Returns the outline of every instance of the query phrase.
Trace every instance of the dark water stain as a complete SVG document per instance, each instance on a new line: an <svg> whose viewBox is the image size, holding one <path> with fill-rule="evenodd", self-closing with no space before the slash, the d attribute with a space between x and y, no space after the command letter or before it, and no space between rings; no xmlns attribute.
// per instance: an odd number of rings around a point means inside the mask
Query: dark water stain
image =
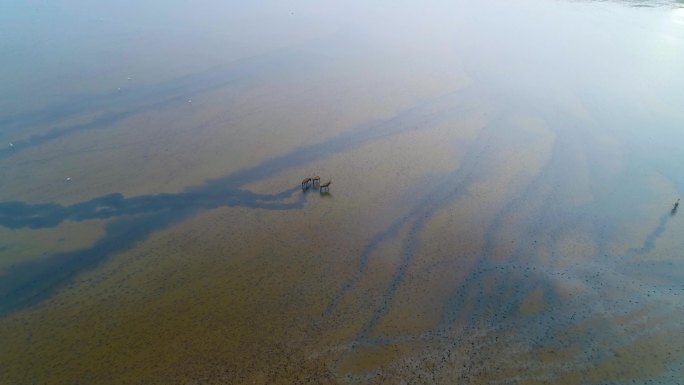
<svg viewBox="0 0 684 385"><path fill-rule="evenodd" d="M376 251L379 246L384 242L389 239L396 237L401 228L410 217L410 215L405 215L393 223L387 228L375 236L367 243L359 257L357 267L352 277L345 281L333 296L333 300L328 305L321 316L323 320L331 316L337 309L339 305L349 292L357 286L366 271L371 254Z"/></svg>
<svg viewBox="0 0 684 385"><path fill-rule="evenodd" d="M503 206L486 232L483 253L478 262L462 285L450 295L445 304L439 330L447 330L457 319L470 327L481 327L504 328L513 326L537 345L552 343L557 334L583 319L591 318L593 314L587 304L597 302L609 309L629 309L633 298L620 301L601 298L599 293L608 289L614 290L625 285L625 277L618 273L625 268L607 263L605 257L620 261L649 253L654 250L656 241L661 237L676 210L663 214L654 229L647 234L641 246L631 249L619 256L608 256L605 246L600 246L593 255L586 255L584 261L566 268L547 268L537 263L534 239L540 237L550 244L556 244L570 229L585 228L588 223L595 223L593 210L573 210L557 200L564 188L574 178L567 178L568 166L576 163L578 153L589 158L601 158L584 144L590 142L587 138L596 127L577 125L567 130L575 122L570 116L563 116L553 128L557 138L551 158L539 174L529 182L523 192ZM502 263L494 259L494 248L503 229L504 219L517 211L534 213L527 222L518 223L529 242L518 243ZM528 294L537 289L543 292L543 311L523 317L518 310ZM570 301L558 292L558 281L580 281L592 290ZM594 233L594 240L599 246L605 236L601 230ZM599 203L603 201L599 191L594 191ZM624 181L617 177L612 183L616 185ZM555 116L547 113L546 117Z"/></svg>
<svg viewBox="0 0 684 385"><path fill-rule="evenodd" d="M401 226L412 221L409 231L403 243L399 265L391 279L382 296L381 303L363 326L357 336L357 340L367 339L382 319L390 310L395 298L396 292L405 277L408 270L412 264L420 244L420 235L427 224L439 210L447 206L463 195L467 191L467 187L475 178L476 168L465 165L456 172L446 177L446 183L440 184L430 196L421 204L402 222L398 222ZM476 143L473 149L481 149ZM360 270L357 274L364 274Z"/></svg>
<svg viewBox="0 0 684 385"><path fill-rule="evenodd" d="M407 109L390 118L361 125L355 128L350 132L340 134L328 140L314 144L302 146L286 154L266 160L255 166L246 168L228 176L208 181L207 185L228 186L241 186L274 176L286 169L328 158L332 155L343 153L361 145L410 131L416 131L432 127L440 123L461 117L467 112L477 108L473 103L467 102L468 91L463 91L456 93L450 93L424 101L413 107Z"/></svg>
<svg viewBox="0 0 684 385"><path fill-rule="evenodd" d="M229 87L239 91L256 82L272 81L276 76L287 76L291 73L309 69L321 60L326 60L321 56L283 51L275 52L240 60L228 65L215 67L199 73L156 84L127 88L119 92L112 92L74 97L63 103L53 105L44 109L15 115L0 117L0 134L13 143L13 147L0 147L0 159L8 157L30 148L83 131L105 129L125 119L144 112L185 104L188 99L198 94ZM84 114L95 114L94 118L87 122L77 124L53 127L42 133L33 135L23 140L10 140L8 136L27 127L42 126L50 127L56 121Z"/></svg>
<svg viewBox="0 0 684 385"><path fill-rule="evenodd" d="M451 174L443 176L444 182L440 184L421 202L410 212L397 220L388 228L376 236L369 242L360 256L358 268L354 275L342 285L323 314L323 318L330 317L345 295L355 287L364 275L371 254L383 242L390 238L395 237L403 226L413 221L409 233L403 243L402 254L399 266L385 290L381 302L356 336L356 342L370 341L381 337L371 337L370 335L390 309L399 286L403 281L419 246L419 237L421 232L432 217L440 210L456 201L479 176L483 171L483 157L492 150L491 146L498 130L502 130L503 113L499 117L492 120L465 156L463 166ZM495 268L487 266L490 262L487 257L479 259L475 275L478 279L469 278L467 283L476 287L460 289L458 294L447 301L446 308L461 307L454 302L462 302L467 297L463 294L472 290L480 297L474 313L469 316L478 318L477 314L484 314L483 308L492 306L492 302L487 303L481 295L486 292L483 283L483 270ZM513 287L520 281L512 282L508 276L500 275L496 281L501 282L500 287L495 289L499 294L496 301L501 301L503 293L516 293L516 297L507 304L500 304L501 309L495 312L499 318L513 317L524 296L533 287ZM495 223L487 233L488 240L485 249L485 256L491 255L493 240L499 230L499 221ZM445 316L441 326L445 327L453 321L453 315ZM520 203L529 198L528 191L517 198ZM550 283L543 285L550 293L549 297L553 296ZM513 207L506 205L503 211L513 211Z"/></svg>
<svg viewBox="0 0 684 385"><path fill-rule="evenodd" d="M556 127L554 132L556 139L553 145L550 158L538 173L524 186L520 192L508 200L497 213L485 233L482 254L466 281L446 300L439 328L447 328L459 318L473 328L479 323L491 325L501 325L504 321L509 322L517 316L517 310L527 294L538 287L544 289L545 302L553 304L558 296L550 280L537 272L533 257L536 248L534 244L536 238L545 235L550 238L550 242L557 240L564 231L573 227L570 223L573 214L562 208L562 202L557 201L558 192L567 181L562 171L569 160L575 158L582 150L577 137L581 133L575 132L571 136ZM518 223L518 228L524 229L525 239L518 239L516 245L509 255L505 256L505 262L496 262L494 251L504 231L505 220L517 212L528 212L534 211L534 215L528 215L528 222ZM565 219L561 227L557 223L560 211ZM473 298L478 298L472 307L468 307L466 301ZM485 281L493 283L493 287L488 288L484 286ZM465 308L469 309L467 314L462 314ZM486 317L489 312L494 317Z"/></svg>
<svg viewBox="0 0 684 385"><path fill-rule="evenodd" d="M419 243L419 237L422 230L436 212L451 203L463 194L481 169L481 158L492 139L491 127L485 127L475 142L469 149L464 158L463 165L453 172L447 175L441 176L442 182L437 184L420 202L406 214L397 219L387 228L375 236L367 243L358 259L358 265L353 275L341 285L322 314L322 320L329 318L337 309L339 305L348 293L354 289L365 275L370 257L384 242L396 237L404 226L412 222L409 233L403 243L400 262L383 295L380 304L362 327L355 338L357 342L367 341L371 339L370 335L390 309L399 286L403 281L416 253Z"/></svg>
<svg viewBox="0 0 684 385"><path fill-rule="evenodd" d="M508 214L518 209L532 198L533 192L540 191L543 186L553 185L548 180L559 167L559 154L567 156L568 148L553 152L555 158L545 164L543 171L530 182L523 192L504 205L485 235L485 244L482 256L478 261L473 271L462 287L449 297L445 303L442 320L438 329L447 329L465 307L467 298L477 298L476 302L468 315L470 326L475 327L476 323L487 322L492 325L500 324L506 318L512 320L516 316L518 307L528 293L535 288L543 288L547 300L552 303L558 299L551 281L542 275L529 270L529 249L519 250L509 258L521 264L504 267L492 262L494 244L500 233L502 220ZM426 203L420 206L415 214L417 219L405 241L401 264L385 292L382 303L356 337L361 340L370 340L369 335L383 317L389 310L398 286L401 282L416 251L418 236L428 220L439 210L453 203L468 186L476 180L478 170L481 170L480 159L468 156L462 170L444 178L450 182L450 187L442 186L430 195ZM556 205L551 191L536 203L541 205L541 219L537 220L528 231L531 239L553 224L557 216L554 212ZM507 111L503 109L501 115L492 125L499 126L475 145L483 151L494 136L496 131L510 129L500 126ZM486 278L495 283L494 288L484 288ZM495 317L487 321L485 317L489 313ZM450 191L444 196L439 197L441 191ZM538 279L528 279L534 274ZM555 148L563 147L556 142Z"/></svg>
<svg viewBox="0 0 684 385"><path fill-rule="evenodd" d="M40 260L16 264L4 271L5 276L0 282L0 315L38 302L50 296L54 291L81 271L94 266L113 255L130 249L154 232L180 222L194 215L199 211L219 207L246 207L273 210L289 210L303 207L305 195L301 194L296 202L284 203L279 201L297 192L299 188L295 187L276 194L270 195L255 194L237 190L225 192L214 191L173 194L165 194L128 198L115 194L67 207L52 204L44 205L30 205L19 202L1 203L0 209L2 224L34 228L55 226L63 220L82 220L121 217L106 227L105 235L91 247L69 252L56 253Z"/></svg>
<svg viewBox="0 0 684 385"><path fill-rule="evenodd" d="M462 286L449 296L444 305L442 319L436 330L448 330L457 319L464 320L466 327L477 328L485 325L496 329L514 325L527 333L533 342L539 344L550 341L557 331L592 315L577 298L571 305L558 291L557 281L582 279L596 293L616 283L603 279L611 273L604 265L578 266L550 270L537 265L535 257L536 247L534 240L541 237L551 244L559 242L569 229L578 228L596 222L592 210L579 210L559 200L566 189L572 189L577 166L585 159L600 165L603 154L601 150L587 145L598 128L594 125L579 121L569 114L540 107L534 113L545 118L556 137L551 156L540 172L503 206L485 233L485 245L482 255ZM360 344L384 343L394 338L371 335L381 320L391 309L397 290L413 260L419 246L419 235L430 218L440 209L452 203L476 179L472 176L485 169L478 158L471 152L460 170L452 175L444 176L445 183L430 192L425 200L370 240L359 257L357 270L339 289L322 315L323 320L332 316L345 296L356 287L366 273L369 259L382 243L397 236L404 226L410 225L409 233L403 243L400 263L385 291L380 303L359 331L354 341ZM503 263L494 259L494 249L503 230L504 219L520 210L533 213L527 222L520 224L528 242L519 243ZM626 256L635 256L651 251L662 234L671 216L663 215L658 225L646 238L642 247L631 250ZM535 289L543 292L543 307L540 312L527 316L519 315L520 306ZM619 191L621 177L605 181L615 188L592 191L599 205L614 191ZM586 256L588 260L597 259L605 253L605 248L599 247L596 255ZM491 136L478 143L481 151L493 149L483 145L491 140ZM592 174L604 172L593 166L588 172ZM603 236L599 231L595 240L599 245ZM508 113L518 111L513 103ZM605 306L618 306L605 301ZM501 116L508 114L502 108Z"/></svg>
<svg viewBox="0 0 684 385"><path fill-rule="evenodd" d="M70 252L56 253L38 261L33 261L16 264L4 271L4 276L0 283L0 315L35 304L48 297L58 288L73 278L76 274L84 269L95 266L113 254L128 250L141 241L145 239L153 232L167 227L183 220L193 214L194 210L182 210L178 211L168 210L162 212L121 220L107 226L105 235L91 247Z"/></svg>
<svg viewBox="0 0 684 385"><path fill-rule="evenodd" d="M258 194L239 188L246 184L262 180L278 174L286 169L302 165L346 151L366 143L411 130L419 130L456 117L473 106L467 103L456 108L445 108L463 96L447 94L420 104L403 112L392 118L359 127L351 132L343 134L321 143L300 147L291 152L221 178L209 181L202 185L190 187L182 192L128 197L115 193L67 206L52 203L0 202L0 225L10 228L53 228L65 221L77 221L115 218L104 237L91 248L67 253L58 253L36 261L17 264L5 273L13 279L4 280L0 290L0 315L35 303L47 297L81 270L90 267L112 255L131 248L134 244L146 238L151 232L162 229L202 210L226 206L282 210L300 209L304 206L305 194L300 194L298 202L288 203L282 202L299 189L299 185L275 194ZM127 227L138 229L135 233L112 231L119 228L120 223Z"/></svg>
<svg viewBox="0 0 684 385"><path fill-rule="evenodd" d="M442 321L436 330L448 330L457 318L465 321L466 327L478 328L484 325L494 328L513 326L529 330L526 334L535 344L547 343L561 330L580 320L591 316L591 312L581 306L581 298L571 304L558 293L557 281L580 279L597 293L617 283L604 279L612 273L604 266L578 266L549 270L537 265L534 258L535 246L533 240L543 235L551 243L558 242L568 230L592 223L591 215L585 210L576 210L557 200L572 179L567 177L583 156L600 160L602 154L595 154L585 145L595 126L588 125L581 130L576 127L581 125L567 115L560 117L558 113L539 113L549 121L557 123L554 127L557 138L551 158L521 192L504 205L485 234L486 239L483 254L462 286L453 293L445 303ZM322 318L330 317L344 296L355 287L364 275L371 254L383 242L396 236L402 227L414 221L404 242L400 264L386 289L380 304L362 327L354 341L361 344L387 343L395 338L370 335L390 309L398 287L403 280L419 245L419 234L438 209L454 201L459 195L453 194L439 199L442 186L428 195L428 201L422 202L408 214L399 219L369 242L360 257L357 272L340 288ZM495 245L503 229L503 220L509 215L519 210L530 211L530 201L534 214L528 223L521 223L530 242L516 247L503 263L493 259ZM648 253L654 249L656 240L663 234L669 218L677 212L673 209L669 215L662 215L658 225L647 236L641 247L630 250L623 258ZM520 316L519 308L533 290L541 290L543 296L542 311L529 316ZM449 175L444 179L461 182L460 189L465 190L470 182L462 175ZM596 255L586 257L596 259L605 251L601 247ZM607 307L620 306L604 301ZM617 185L621 181L617 179L611 182ZM462 312L468 308L468 315Z"/></svg>
<svg viewBox="0 0 684 385"><path fill-rule="evenodd" d="M117 193L107 195L69 206L64 206L56 204L30 204L23 202L0 202L0 225L11 229L24 228L49 228L57 226L64 221L80 221L96 219L106 219L119 216L145 214L168 210L205 209L210 209L222 206L239 206L272 209L288 209L301 207L302 203L281 203L277 201L292 195L298 188L292 188L276 194L258 194L239 189L226 189L215 186L207 186L202 190L187 192L137 196L126 198L121 194Z"/></svg>
<svg viewBox="0 0 684 385"><path fill-rule="evenodd" d="M344 152L360 145L411 130L425 128L454 117L463 112L464 108L455 108L431 112L429 106L433 103L441 103L452 98L451 94L427 102L423 105L409 109L393 118L358 128L349 133L342 134L324 142L300 147L286 154L269 159L255 166L246 168L222 178L211 180L204 184L187 188L184 192L137 196L126 198L121 194L115 193L99 197L67 207L52 203L32 204L18 201L0 202L0 225L10 228L39 228L54 227L66 220L104 219L120 215L127 215L188 206L212 208L234 199L245 204L262 200L282 199L293 192L294 188L274 195L255 194L238 187L276 175L287 169L324 159L332 155Z"/></svg>

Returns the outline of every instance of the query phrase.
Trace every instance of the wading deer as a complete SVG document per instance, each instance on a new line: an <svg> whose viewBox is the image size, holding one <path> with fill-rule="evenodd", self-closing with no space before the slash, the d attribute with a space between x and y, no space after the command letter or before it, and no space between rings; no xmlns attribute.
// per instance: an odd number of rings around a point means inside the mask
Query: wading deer
<svg viewBox="0 0 684 385"><path fill-rule="evenodd" d="M312 179L308 177L304 179L301 184L303 190L307 189L309 187L309 183L313 182L312 181Z"/></svg>
<svg viewBox="0 0 684 385"><path fill-rule="evenodd" d="M322 193L324 189L327 191L329 191L329 186L331 185L332 181L333 180L328 180L330 181L320 184L320 192Z"/></svg>
<svg viewBox="0 0 684 385"><path fill-rule="evenodd" d="M317 175L312 178L312 184L315 188L316 184L320 185L320 176Z"/></svg>

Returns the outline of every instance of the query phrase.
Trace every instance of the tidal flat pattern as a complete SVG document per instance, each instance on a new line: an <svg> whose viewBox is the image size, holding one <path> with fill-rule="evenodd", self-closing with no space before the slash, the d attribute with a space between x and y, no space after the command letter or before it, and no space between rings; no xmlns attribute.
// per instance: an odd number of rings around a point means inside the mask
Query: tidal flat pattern
<svg viewBox="0 0 684 385"><path fill-rule="evenodd" d="M627 83L633 74L655 68L665 78L684 50L651 66L632 45L640 43L622 23L647 13L647 20L681 20L677 7L642 9L614 4L535 2L533 6L496 3L439 5L421 22L409 8L381 14L414 27L394 46L395 30L375 26L356 34L327 32L286 49L273 50L172 79L82 95L35 110L1 114L0 136L14 145L0 150L0 169L11 182L0 186L0 383L23 384L416 384L571 384L678 383L684 376L684 272L680 213L672 206L683 187L679 125L684 116L669 97L681 96L681 80ZM609 70L579 53L593 52L611 63L629 56L640 64ZM329 192L300 188L300 180L315 175L334 180ZM665 24L680 32L681 25L641 22L639 32L660 37ZM568 35L566 26L578 24L602 39ZM515 25L509 43L490 44L509 23ZM662 47L681 48L683 43L666 32ZM555 25L526 23L540 14ZM358 27L370 21L341 13ZM505 20L491 15L501 6L509 11ZM292 19L305 10L301 8L281 15ZM426 39L413 46L408 38L415 35ZM561 57L571 62L560 69L554 67ZM562 55L550 48L568 43Z"/></svg>

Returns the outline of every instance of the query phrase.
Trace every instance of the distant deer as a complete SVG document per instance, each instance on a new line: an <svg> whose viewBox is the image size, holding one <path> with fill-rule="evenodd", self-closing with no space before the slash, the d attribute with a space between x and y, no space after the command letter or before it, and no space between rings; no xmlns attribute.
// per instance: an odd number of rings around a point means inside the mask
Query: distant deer
<svg viewBox="0 0 684 385"><path fill-rule="evenodd" d="M320 185L320 176L317 175L311 178L312 182L312 185L315 187L316 184Z"/></svg>
<svg viewBox="0 0 684 385"><path fill-rule="evenodd" d="M327 191L329 191L329 187L332 183L332 180L328 180L330 181L323 183L319 185L320 187L320 192L322 193L324 189Z"/></svg>
<svg viewBox="0 0 684 385"><path fill-rule="evenodd" d="M677 213L678 208L680 201L679 197L676 202L674 204L670 214L673 216Z"/></svg>
<svg viewBox="0 0 684 385"><path fill-rule="evenodd" d="M308 177L304 179L303 180L301 184L303 190L307 189L309 187L309 183L313 182L312 181L312 179Z"/></svg>

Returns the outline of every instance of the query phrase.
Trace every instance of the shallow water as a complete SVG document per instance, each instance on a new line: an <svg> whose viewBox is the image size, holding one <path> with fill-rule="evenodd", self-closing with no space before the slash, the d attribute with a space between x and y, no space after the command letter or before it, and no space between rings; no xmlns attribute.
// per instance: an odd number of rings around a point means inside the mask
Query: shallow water
<svg viewBox="0 0 684 385"><path fill-rule="evenodd" d="M0 171L5 181L0 187L0 383L246 383L588 383L678 383L684 376L684 295L680 212L672 206L684 188L682 151L684 78L684 10L678 2L492 1L328 5L310 2L239 5L207 1L201 4L64 2L6 5L0 15L0 48L4 53L0 110ZM300 188L301 179L314 174L333 181L329 193Z"/></svg>

